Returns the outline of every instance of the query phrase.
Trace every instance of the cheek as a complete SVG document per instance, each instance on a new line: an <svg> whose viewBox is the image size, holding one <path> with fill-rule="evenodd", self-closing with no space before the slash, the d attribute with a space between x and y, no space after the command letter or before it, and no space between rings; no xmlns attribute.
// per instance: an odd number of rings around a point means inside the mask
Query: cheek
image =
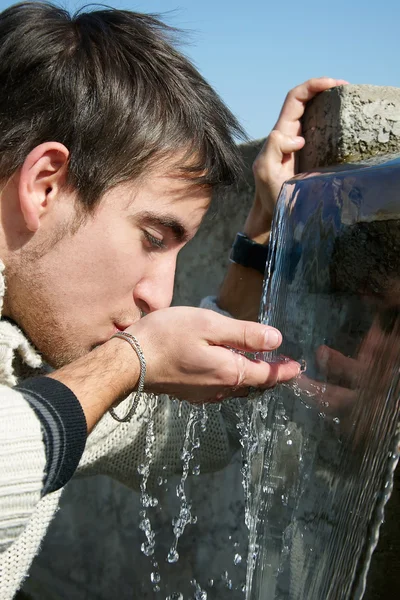
<svg viewBox="0 0 400 600"><path fill-rule="evenodd" d="M91 293L95 290L98 295L103 297L119 299L128 293L132 295L132 290L144 274L148 265L149 257L143 250L143 246L140 239L139 234L133 235L130 228L128 234L122 231L120 236L104 237L101 242L96 241L87 256L80 264L81 277L86 279Z"/></svg>
<svg viewBox="0 0 400 600"><path fill-rule="evenodd" d="M132 293L132 287L141 276L143 261L140 248L135 240L129 240L116 236L111 236L94 232L84 231L61 244L50 253L44 257L43 269L49 273L53 282L52 286L54 291L66 304L70 303L83 309L86 305L90 306L108 303L113 299L117 300L129 292Z"/></svg>

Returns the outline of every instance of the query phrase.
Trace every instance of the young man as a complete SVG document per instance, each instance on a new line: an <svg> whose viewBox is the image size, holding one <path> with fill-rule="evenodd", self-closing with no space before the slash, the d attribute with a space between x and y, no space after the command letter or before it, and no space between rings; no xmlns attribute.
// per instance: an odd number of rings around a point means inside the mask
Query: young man
<svg viewBox="0 0 400 600"><path fill-rule="evenodd" d="M47 4L29 3L11 7L0 15L0 164L1 196L0 255L2 262L2 320L0 324L0 549L0 598L11 598L22 581L57 506L61 488L78 468L109 474L132 485L137 464L130 471L117 457L141 444L140 419L146 409L146 396L140 396L132 408L130 394L133 390L169 394L196 403L246 394L248 386L267 387L298 374L298 364L291 362L275 365L250 360L226 347L249 351L269 350L278 347L282 339L278 331L250 322L233 320L216 312L221 308L239 319L250 308L236 299L244 285L250 302L257 306L263 278L252 263L231 265L214 311L191 308L170 308L177 253L195 234L208 207L212 191L235 182L239 171L239 157L233 138L242 132L238 123L197 71L171 44L174 32L150 16L115 10L80 13L72 19L65 11ZM276 127L255 165L257 195L244 228L246 245L253 239L259 252L267 242L274 204L282 182L293 174L293 154L305 141L297 135L305 103L317 93L341 82L326 78L310 81L289 94ZM215 459L214 469L230 456L228 450ZM87 436L98 422L83 454Z"/></svg>

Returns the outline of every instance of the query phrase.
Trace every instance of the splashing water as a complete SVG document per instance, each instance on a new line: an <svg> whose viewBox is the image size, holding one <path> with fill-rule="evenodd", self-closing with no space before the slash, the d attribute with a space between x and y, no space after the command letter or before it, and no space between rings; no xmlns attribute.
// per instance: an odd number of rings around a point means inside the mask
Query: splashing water
<svg viewBox="0 0 400 600"><path fill-rule="evenodd" d="M179 514L173 521L173 526L174 540L168 554L167 559L169 563L176 563L179 559L179 555L177 548L179 540L188 524L195 523L196 520L191 511L191 504L186 497L185 484L190 471L190 464L194 457L194 453L200 446L200 440L198 428L205 432L207 420L205 407L199 408L191 405L187 424L183 448L181 455L182 463L182 474L181 479L175 490L180 501L180 507Z"/></svg>
<svg viewBox="0 0 400 600"><path fill-rule="evenodd" d="M148 515L148 508L157 506L158 502L156 498L149 495L147 491L147 484L153 457L153 449L155 441L154 426L154 413L157 407L158 401L158 397L154 395L149 395L149 399L147 416L145 446L145 454L143 463L138 467L138 471L141 476L140 489L140 503L143 508L140 512L139 528L143 531L146 539L141 546L141 550L146 556L150 556L154 554L155 542L155 534L152 529L150 519Z"/></svg>
<svg viewBox="0 0 400 600"><path fill-rule="evenodd" d="M206 591L201 588L201 587L195 579L191 579L191 584L195 587L194 600L207 600L208 596Z"/></svg>

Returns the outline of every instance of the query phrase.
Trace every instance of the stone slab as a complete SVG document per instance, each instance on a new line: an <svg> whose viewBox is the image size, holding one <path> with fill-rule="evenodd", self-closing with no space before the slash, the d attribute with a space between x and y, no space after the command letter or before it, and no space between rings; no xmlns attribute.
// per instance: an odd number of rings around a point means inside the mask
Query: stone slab
<svg viewBox="0 0 400 600"><path fill-rule="evenodd" d="M303 134L306 140L306 145L300 155L299 164L300 171L308 171L321 167L345 163L358 162L379 155L400 152L400 88L365 85L346 85L330 90L319 95L308 105L303 121Z"/></svg>

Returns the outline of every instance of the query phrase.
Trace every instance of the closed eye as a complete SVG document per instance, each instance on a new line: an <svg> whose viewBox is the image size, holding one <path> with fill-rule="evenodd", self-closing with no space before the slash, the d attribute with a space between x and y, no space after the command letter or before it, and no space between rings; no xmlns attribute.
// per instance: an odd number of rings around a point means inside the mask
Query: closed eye
<svg viewBox="0 0 400 600"><path fill-rule="evenodd" d="M167 247L163 239L158 238L154 236L147 231L143 229L143 233L146 241L150 246L152 249L165 250Z"/></svg>

